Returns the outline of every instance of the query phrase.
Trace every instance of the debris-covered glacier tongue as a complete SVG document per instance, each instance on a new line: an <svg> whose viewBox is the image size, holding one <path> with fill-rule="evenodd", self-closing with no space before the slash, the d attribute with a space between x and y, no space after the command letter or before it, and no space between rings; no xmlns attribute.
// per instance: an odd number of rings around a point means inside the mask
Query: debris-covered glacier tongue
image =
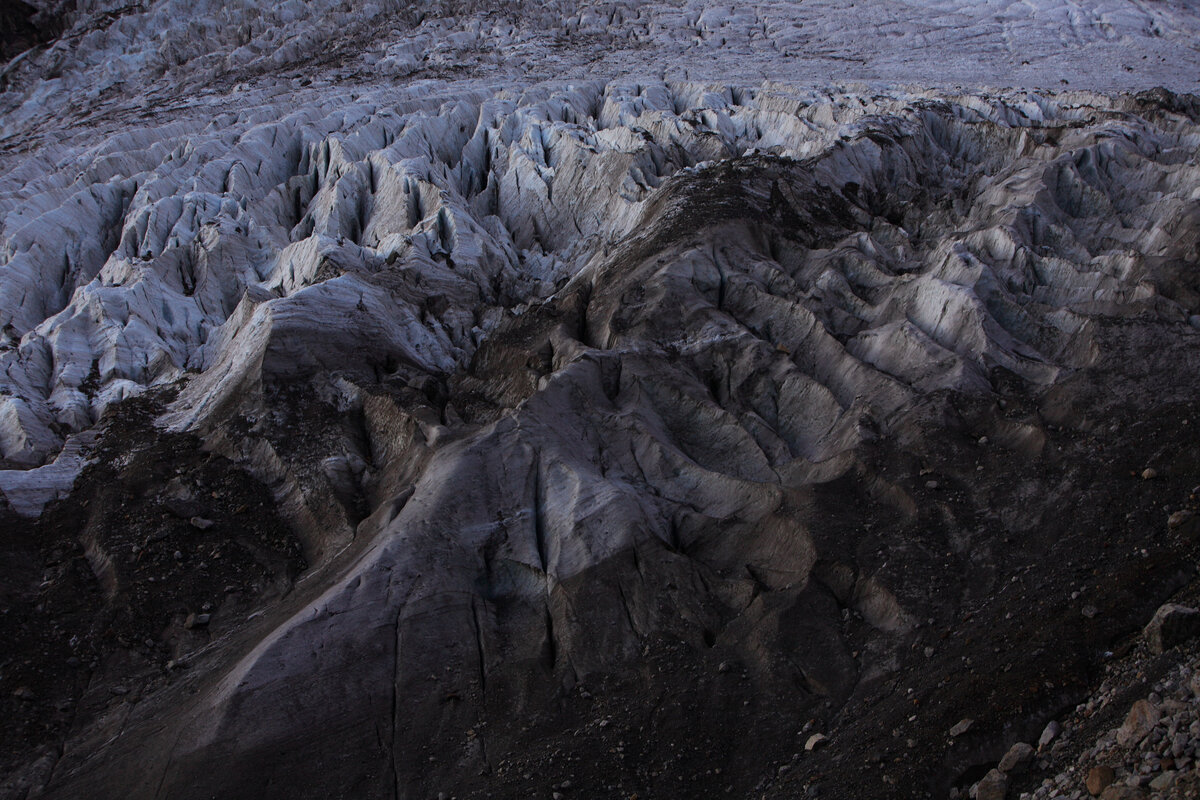
<svg viewBox="0 0 1200 800"><path fill-rule="evenodd" d="M775 83L736 77L789 59L789 48L846 38L805 15L849 13L838 4L550 4L540 11L476 5L180 4L163 0L146 6L39 4L37 18L67 32L12 60L0 75L0 707L0 798L551 797L941 797L963 791L1094 689L1105 663L1176 591L1193 592L1200 468L1200 99L1174 91L986 90L953 58L945 74L977 87L817 89L800 66L771 67ZM889 24L922 47L914 12L999 27L1036 58L1042 20L1095 65L1129 57L1133 42L1185 69L1191 12L1181 4L897 5ZM863 80L923 79L901 52L863 38ZM609 48L599 63L666 64L656 78L587 79L582 41ZM1011 770L1012 795L1033 788L1079 741ZM662 78L701 51L731 68L729 81ZM980 34L962 47L1005 75L1024 74ZM1158 63L1092 82L1092 88L1134 88ZM509 72L554 57L566 79ZM513 58L496 58L480 42L504 42ZM863 19L883 19L883 5L861 2Z"/></svg>

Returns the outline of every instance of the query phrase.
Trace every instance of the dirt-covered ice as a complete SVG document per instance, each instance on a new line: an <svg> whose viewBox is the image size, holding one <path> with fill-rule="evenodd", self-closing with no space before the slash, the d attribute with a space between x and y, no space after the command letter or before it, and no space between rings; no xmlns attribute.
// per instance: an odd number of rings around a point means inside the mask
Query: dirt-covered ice
<svg viewBox="0 0 1200 800"><path fill-rule="evenodd" d="M881 3L196 3L162 0L144 5L44 3L30 21L66 31L12 59L0 74L0 587L3 798L644 796L648 798L946 796L1083 694L1108 652L1192 574L1196 533L1167 515L1195 512L1200 384L1200 187L1199 12L1182 2Z"/></svg>

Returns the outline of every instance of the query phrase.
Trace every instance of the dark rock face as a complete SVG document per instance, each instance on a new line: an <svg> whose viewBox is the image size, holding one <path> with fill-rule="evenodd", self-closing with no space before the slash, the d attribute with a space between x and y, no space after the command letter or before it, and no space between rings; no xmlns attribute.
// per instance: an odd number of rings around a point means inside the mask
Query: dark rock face
<svg viewBox="0 0 1200 800"><path fill-rule="evenodd" d="M157 222L128 223L112 261L168 270L175 307L226 316L200 346L155 307L163 336L190 355L156 422L105 427L79 484L29 526L44 538L54 531L96 608L129 597L131 635L95 655L59 695L107 700L45 735L46 753L19 752L11 783L31 797L195 798L517 796L796 797L817 783L826 797L936 796L985 776L1015 740L1035 741L1047 720L1083 695L1105 656L1189 578L1197 543L1166 523L1200 473L1191 432L1200 422L1196 273L1194 122L1172 106L1127 99L1027 125L1002 101L918 102L855 117L849 133L819 140L804 158L748 151L700 112L685 137L683 101L665 88L637 92L637 103L662 103L652 127L600 123L598 112L569 124L574 139L538 134L535 166L526 165L529 132L458 104L445 117L464 121L455 153L430 150L425 184L395 181L373 165L396 131L387 120L345 147L337 135L288 156L292 171L253 170L295 190L259 207L223 205L190 256L150 246ZM22 338L23 352L66 352L69 334ZM578 90L570 109L617 108L602 90ZM250 245L238 238L276 214L281 227ZM27 584L41 565L27 552L9 562ZM275 248L290 253L252 266L232 255ZM593 154L608 135L621 149Z"/></svg>

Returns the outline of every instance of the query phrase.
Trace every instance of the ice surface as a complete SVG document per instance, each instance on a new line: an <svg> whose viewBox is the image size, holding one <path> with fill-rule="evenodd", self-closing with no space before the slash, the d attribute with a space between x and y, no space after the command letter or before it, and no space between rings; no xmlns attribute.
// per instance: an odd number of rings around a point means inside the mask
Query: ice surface
<svg viewBox="0 0 1200 800"><path fill-rule="evenodd" d="M51 47L19 57L2 72L9 91L0 96L0 139L35 131L56 139L64 118L133 124L222 98L221 105L241 105L247 92L276 97L287 107L307 100L312 91L344 93L359 84L431 82L431 88L452 85L523 85L542 80L650 79L757 84L765 80L820 86L854 83L976 88L1083 88L1109 91L1160 86L1189 91L1200 81L1200 10L1186 2L1027 0L893 2L889 0L724 3L696 0L681 3L614 1L491 4L458 0L416 4L364 0L271 3L159 0L140 7L111 1L81 3L70 32Z"/></svg>

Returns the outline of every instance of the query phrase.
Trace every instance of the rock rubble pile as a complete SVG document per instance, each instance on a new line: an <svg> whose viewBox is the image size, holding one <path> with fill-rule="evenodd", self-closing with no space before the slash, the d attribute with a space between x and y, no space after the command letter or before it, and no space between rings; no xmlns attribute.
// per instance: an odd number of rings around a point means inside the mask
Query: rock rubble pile
<svg viewBox="0 0 1200 800"><path fill-rule="evenodd" d="M1023 742L1014 744L998 765L968 791L952 790L950 796L994 800L1012 797L1028 800L1101 798L1105 800L1182 800L1200 795L1200 643L1199 632L1179 619L1190 619L1197 609L1173 603L1162 605L1128 653L1106 664L1103 683L1061 723L1051 720L1036 747ZM1033 787L1028 790L1009 792L1010 785ZM1119 720L1117 725L1104 729L1106 721Z"/></svg>

